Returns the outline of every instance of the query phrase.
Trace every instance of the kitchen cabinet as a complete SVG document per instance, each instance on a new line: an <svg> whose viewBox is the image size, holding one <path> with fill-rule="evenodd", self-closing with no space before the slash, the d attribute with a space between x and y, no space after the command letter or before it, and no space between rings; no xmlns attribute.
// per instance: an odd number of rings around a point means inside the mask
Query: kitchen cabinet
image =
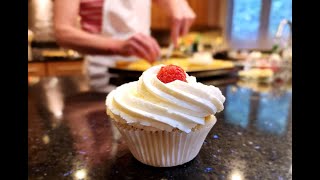
<svg viewBox="0 0 320 180"><path fill-rule="evenodd" d="M48 62L47 65L47 71L48 69L47 75L50 76L71 75L77 75L82 74L83 66L83 62L81 61L76 61L72 62L72 61L70 62Z"/></svg>
<svg viewBox="0 0 320 180"><path fill-rule="evenodd" d="M64 61L57 61L37 62L29 62L28 65L28 76L54 76L73 75L78 75L83 74L83 60L72 61L70 60L66 60Z"/></svg>
<svg viewBox="0 0 320 180"><path fill-rule="evenodd" d="M187 0L189 4L194 11L196 13L197 17L192 27L196 29L198 29L204 27L219 27L219 20L221 0ZM164 12L162 8L158 7L156 3L152 3L152 11L151 24L151 28L155 30L166 30L170 29L170 22L167 16Z"/></svg>
<svg viewBox="0 0 320 180"><path fill-rule="evenodd" d="M46 74L46 67L45 63L39 62L35 62L33 63L28 63L28 75L31 76L45 76Z"/></svg>

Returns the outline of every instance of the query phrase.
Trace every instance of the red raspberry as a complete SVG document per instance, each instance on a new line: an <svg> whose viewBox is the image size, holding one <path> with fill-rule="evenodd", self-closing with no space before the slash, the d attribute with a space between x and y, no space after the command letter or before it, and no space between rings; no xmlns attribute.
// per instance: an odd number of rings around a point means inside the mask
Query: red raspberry
<svg viewBox="0 0 320 180"><path fill-rule="evenodd" d="M164 83L168 83L176 80L180 80L186 82L186 74L184 70L180 67L175 65L169 65L165 66L162 66L157 75L157 78Z"/></svg>

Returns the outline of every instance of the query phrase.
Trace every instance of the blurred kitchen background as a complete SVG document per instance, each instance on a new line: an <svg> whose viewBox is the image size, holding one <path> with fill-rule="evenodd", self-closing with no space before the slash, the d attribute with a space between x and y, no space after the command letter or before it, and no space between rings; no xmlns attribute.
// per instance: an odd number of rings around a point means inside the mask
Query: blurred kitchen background
<svg viewBox="0 0 320 180"><path fill-rule="evenodd" d="M103 87L107 81L105 77L97 76L89 81L84 70L85 64L84 55L72 50L59 47L55 39L53 29L53 8L54 0L28 0L28 88L28 167L29 179L85 179L130 178L143 179L148 176L159 179L179 177L184 173L186 178L199 177L206 179L230 179L234 180L251 179L291 179L292 171L292 113L292 88L291 84L292 70L292 0L187 0L197 16L189 34L181 40L179 49L170 63L175 63L188 70L188 74L196 77L198 82L219 87L226 98L224 111L216 116L220 120L208 136L198 157L190 163L176 167L171 170L150 168L138 163L129 153L121 137L107 118L104 101L106 92L126 82L138 79L144 69L150 66L149 62L138 61L131 64L120 62L116 68L109 68L109 72L113 73L107 88ZM164 50L168 47L170 23L160 8L152 5L152 34ZM79 29L81 20L79 16Z"/></svg>
<svg viewBox="0 0 320 180"><path fill-rule="evenodd" d="M215 59L234 60L241 60L256 56L260 57L264 53L279 53L281 58L285 57L291 59L292 0L187 0L195 12L197 17L192 27L190 34L196 34L199 39L197 51L210 51ZM28 0L28 37L29 43L28 70L29 76L51 76L83 74L83 55L72 50L60 48L55 41L53 29L53 0ZM159 8L153 5L152 10L152 34L158 41L162 47L167 47L169 40L169 21Z"/></svg>

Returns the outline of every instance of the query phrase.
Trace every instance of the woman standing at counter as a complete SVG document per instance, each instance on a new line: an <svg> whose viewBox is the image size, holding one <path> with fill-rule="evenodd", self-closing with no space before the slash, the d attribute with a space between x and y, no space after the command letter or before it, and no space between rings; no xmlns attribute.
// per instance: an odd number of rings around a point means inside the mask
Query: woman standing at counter
<svg viewBox="0 0 320 180"><path fill-rule="evenodd" d="M55 0L54 21L54 25L56 38L59 44L64 47L73 49L89 55L86 58L86 68L89 78L94 78L108 85L108 77L106 76L107 68L115 65L115 60L136 60L136 56L152 62L160 56L160 47L154 38L150 36L150 32L151 0ZM185 35L188 31L195 17L195 14L188 4L186 0L152 0L162 7L169 16L172 22L171 31L171 39L177 46L177 40L179 36ZM77 28L78 15L81 17L81 29Z"/></svg>

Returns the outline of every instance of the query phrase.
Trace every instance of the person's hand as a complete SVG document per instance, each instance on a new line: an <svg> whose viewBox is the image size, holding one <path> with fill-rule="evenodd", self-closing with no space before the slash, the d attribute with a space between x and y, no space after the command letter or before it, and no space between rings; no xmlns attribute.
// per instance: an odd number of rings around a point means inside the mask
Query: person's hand
<svg viewBox="0 0 320 180"><path fill-rule="evenodd" d="M178 38L187 34L188 33L190 28L196 17L196 16L194 12L185 0L176 0L175 3L176 4L172 6L170 15L171 21L171 38L176 48L178 44Z"/></svg>
<svg viewBox="0 0 320 180"><path fill-rule="evenodd" d="M120 46L120 50L119 51L121 55L129 56L131 55L139 57L144 59L150 62L154 62L160 55L160 48L156 40L152 37L141 33L137 33L132 36L128 39L122 42Z"/></svg>

